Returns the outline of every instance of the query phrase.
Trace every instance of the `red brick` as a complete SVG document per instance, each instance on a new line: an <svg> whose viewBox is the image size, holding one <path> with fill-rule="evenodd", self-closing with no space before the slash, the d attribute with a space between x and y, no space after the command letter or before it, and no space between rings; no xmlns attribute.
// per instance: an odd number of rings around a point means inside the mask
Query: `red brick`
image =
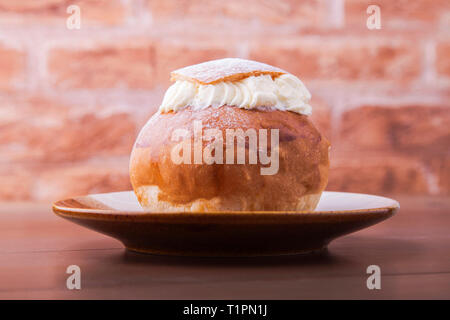
<svg viewBox="0 0 450 320"><path fill-rule="evenodd" d="M9 166L4 164L0 164L0 201L11 201L28 200L32 200L33 196L33 176L27 172L22 168L17 166L12 168Z"/></svg>
<svg viewBox="0 0 450 320"><path fill-rule="evenodd" d="M51 82L56 86L60 88L114 88L125 87L138 89L141 88L151 88L154 84L154 51L151 45L143 43L135 46L126 44L120 45L100 46L90 49L55 49L50 52L48 64L51 75Z"/></svg>
<svg viewBox="0 0 450 320"><path fill-rule="evenodd" d="M342 147L346 150L386 151L403 152L413 156L420 157L447 152L450 148L450 108L441 106L411 106L393 107L367 106L348 111L344 114L342 119L340 139Z"/></svg>
<svg viewBox="0 0 450 320"><path fill-rule="evenodd" d="M24 81L25 58L25 54L21 51L14 49L5 47L0 45L0 90L10 90L15 87L15 83L19 81Z"/></svg>
<svg viewBox="0 0 450 320"><path fill-rule="evenodd" d="M124 162L120 164L111 165L107 163L99 164L79 164L62 167L54 167L43 171L36 182L34 198L38 200L46 200L53 201L66 198L73 196L77 196L95 193L99 193L130 190L132 189L129 179L128 168L128 162Z"/></svg>
<svg viewBox="0 0 450 320"><path fill-rule="evenodd" d="M345 0L345 15L346 25L360 26L362 28L366 28L366 21L369 16L366 12L368 6L374 4L380 6L382 28L410 28L416 26L422 27L425 25L437 24L443 15L450 13L450 3L446 0L416 0L412 1L408 0L396 0L398 1L384 0L371 1L369 0Z"/></svg>
<svg viewBox="0 0 450 320"><path fill-rule="evenodd" d="M84 113L76 115L70 108L57 102L41 98L3 102L2 116L0 122L0 149L4 160L12 162L44 162L48 163L80 160L98 156L128 156L130 152L136 136L137 128L130 115L124 113L112 114L108 116L99 116L94 113Z"/></svg>
<svg viewBox="0 0 450 320"><path fill-rule="evenodd" d="M249 0L244 2L237 0L230 0L226 1L218 0L211 0L207 2L199 1L182 1L148 0L148 5L151 11L153 18L158 24L165 23L173 24L174 21L184 20L187 25L198 24L206 28L213 26L219 26L227 23L233 25L242 27L246 25L248 26L257 22L264 25L287 24L307 26L321 26L327 22L326 17L326 8L323 1L319 0L296 1L292 0L267 1Z"/></svg>
<svg viewBox="0 0 450 320"><path fill-rule="evenodd" d="M448 77L450 77L450 42L446 42L448 43L440 43L437 45L436 52L436 69L438 74Z"/></svg>
<svg viewBox="0 0 450 320"><path fill-rule="evenodd" d="M331 111L329 106L325 102L319 98L313 93L310 104L312 107L312 111L311 120L318 130L330 140L332 137Z"/></svg>
<svg viewBox="0 0 450 320"><path fill-rule="evenodd" d="M269 47L263 40L252 46L250 53L251 59L271 64L284 69L304 79L335 80L357 81L366 80L377 80L408 81L418 77L421 67L421 57L417 44L406 41L390 41L376 40L368 41L363 39L341 40L304 41L296 39L271 42Z"/></svg>
<svg viewBox="0 0 450 320"><path fill-rule="evenodd" d="M157 73L158 77L158 82L166 86L169 84L170 72L179 68L211 60L228 57L232 54L231 53L226 43L217 41L211 41L207 43L191 43L191 42L179 44L175 43L173 44L164 42L158 43L156 50Z"/></svg>
<svg viewBox="0 0 450 320"><path fill-rule="evenodd" d="M332 157L329 179L327 190L377 194L425 194L429 192L428 187L427 180L423 169L419 163L407 158L382 156L383 157L368 157L361 153L354 153L338 157Z"/></svg>
<svg viewBox="0 0 450 320"><path fill-rule="evenodd" d="M129 8L124 7L120 0L75 0L68 2L64 0L24 0L18 1L4 0L0 0L0 22L6 22L8 25L17 24L21 25L26 24L50 24L54 25L57 24L65 28L66 24L66 20L70 15L66 10L71 5L79 5L81 14L81 28L85 25L108 25L117 24L123 22Z"/></svg>
<svg viewBox="0 0 450 320"><path fill-rule="evenodd" d="M448 146L447 148L447 154L442 156L443 157L438 157L428 160L427 164L430 166L432 172L436 177L439 190L439 193L445 195L450 195L450 154Z"/></svg>

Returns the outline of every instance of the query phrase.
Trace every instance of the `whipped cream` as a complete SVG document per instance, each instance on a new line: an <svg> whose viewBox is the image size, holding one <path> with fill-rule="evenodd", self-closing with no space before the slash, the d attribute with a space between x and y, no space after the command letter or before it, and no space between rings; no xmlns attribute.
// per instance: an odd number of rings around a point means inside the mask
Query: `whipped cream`
<svg viewBox="0 0 450 320"><path fill-rule="evenodd" d="M273 79L270 75L251 76L241 80L232 82L226 81L208 85L204 85L185 80L177 80L166 92L163 101L158 111L163 113L171 111L175 112L189 106L198 109L209 107L219 107L225 105L233 106L246 109L265 108L269 107L278 110L295 112L306 115L310 115L312 109L309 103L311 95L300 79L290 74L283 74Z"/></svg>

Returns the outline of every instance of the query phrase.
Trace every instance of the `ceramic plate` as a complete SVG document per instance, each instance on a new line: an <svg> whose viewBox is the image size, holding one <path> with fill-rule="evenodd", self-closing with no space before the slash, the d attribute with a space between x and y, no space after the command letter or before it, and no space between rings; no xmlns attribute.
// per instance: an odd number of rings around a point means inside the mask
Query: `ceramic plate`
<svg viewBox="0 0 450 320"><path fill-rule="evenodd" d="M392 216L399 207L398 201L387 198L373 195L337 192L324 192L318 206L315 211L294 211L290 212L278 211L241 212L243 211L203 213L174 213L144 212L132 191L91 195L59 201L53 204L53 210L59 216L75 223L118 239L130 250L147 253L169 255L202 256L247 256L293 254L317 251L326 248L329 242L338 237L373 225Z"/></svg>

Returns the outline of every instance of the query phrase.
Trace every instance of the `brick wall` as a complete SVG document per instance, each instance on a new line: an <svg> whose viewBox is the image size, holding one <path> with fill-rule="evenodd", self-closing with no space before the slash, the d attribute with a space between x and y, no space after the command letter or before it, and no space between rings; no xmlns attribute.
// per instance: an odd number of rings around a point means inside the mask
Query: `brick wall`
<svg viewBox="0 0 450 320"><path fill-rule="evenodd" d="M128 156L139 128L157 108L168 85L169 72L175 68L211 59L231 56L254 59L284 68L303 79L313 95L314 121L332 141L332 167L328 189L383 194L450 194L450 2L445 0L388 1L376 0L239 1L101 0L0 0L0 200L51 200L72 195L130 189L128 178ZM381 7L382 30L368 30L366 9L370 3ZM66 28L67 8L71 3L81 7L81 30L70 30Z"/></svg>

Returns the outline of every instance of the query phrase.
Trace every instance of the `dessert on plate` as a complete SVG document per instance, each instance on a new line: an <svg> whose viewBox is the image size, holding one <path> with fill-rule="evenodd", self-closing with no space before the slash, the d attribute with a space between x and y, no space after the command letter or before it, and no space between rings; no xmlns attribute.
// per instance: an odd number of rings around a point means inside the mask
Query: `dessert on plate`
<svg viewBox="0 0 450 320"><path fill-rule="evenodd" d="M241 59L227 58L186 67L172 72L171 79L174 83L166 92L158 111L150 118L139 134L131 155L130 166L130 178L135 193L142 207L151 211L166 212L262 211L285 211L314 210L328 181L329 154L329 141L315 128L309 117L313 109L309 104L311 96L302 82L295 76L281 69L262 63Z"/></svg>

